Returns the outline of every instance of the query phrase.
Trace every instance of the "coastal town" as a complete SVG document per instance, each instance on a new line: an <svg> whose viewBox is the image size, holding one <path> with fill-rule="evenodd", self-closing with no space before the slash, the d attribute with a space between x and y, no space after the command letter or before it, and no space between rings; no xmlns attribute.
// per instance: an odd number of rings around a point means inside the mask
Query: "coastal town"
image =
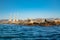
<svg viewBox="0 0 60 40"><path fill-rule="evenodd" d="M0 20L0 24L15 24L22 25L26 25L30 26L33 25L46 26L51 26L56 25L60 25L60 19L58 18L54 18L56 19L52 18L48 19L40 18L35 19L27 18L29 19L22 20L12 19Z"/></svg>

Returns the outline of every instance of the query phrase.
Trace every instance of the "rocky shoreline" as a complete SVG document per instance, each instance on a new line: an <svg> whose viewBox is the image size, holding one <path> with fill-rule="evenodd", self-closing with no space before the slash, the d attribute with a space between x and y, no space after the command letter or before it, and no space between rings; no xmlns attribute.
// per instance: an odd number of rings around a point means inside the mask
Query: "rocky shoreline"
<svg viewBox="0 0 60 40"><path fill-rule="evenodd" d="M41 19L31 19L33 20L29 19L27 20L21 20L15 21L17 20L11 21L13 20L9 21L8 20L2 21L0 21L0 24L14 24L21 25L34 26L36 25L41 26L49 26L60 25L60 19L58 20L53 20Z"/></svg>
<svg viewBox="0 0 60 40"><path fill-rule="evenodd" d="M45 22L43 23L29 23L23 24L19 24L17 25L22 25L33 26L37 25L40 26L49 26L60 25L60 23L50 22Z"/></svg>

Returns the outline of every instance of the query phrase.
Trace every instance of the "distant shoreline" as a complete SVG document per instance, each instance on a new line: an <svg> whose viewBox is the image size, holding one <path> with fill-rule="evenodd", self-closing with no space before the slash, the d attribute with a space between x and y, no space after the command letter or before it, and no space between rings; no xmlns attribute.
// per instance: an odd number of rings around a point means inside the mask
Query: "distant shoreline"
<svg viewBox="0 0 60 40"><path fill-rule="evenodd" d="M32 26L36 25L41 26L49 26L60 25L60 19L30 19L22 20L12 19L14 20L10 19L8 20L0 20L0 24L12 24L23 25Z"/></svg>

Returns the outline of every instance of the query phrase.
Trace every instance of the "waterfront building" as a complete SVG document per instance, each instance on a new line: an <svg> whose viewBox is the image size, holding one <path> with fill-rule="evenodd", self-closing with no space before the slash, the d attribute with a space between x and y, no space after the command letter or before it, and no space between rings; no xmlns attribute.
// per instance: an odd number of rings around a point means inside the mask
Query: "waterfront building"
<svg viewBox="0 0 60 40"><path fill-rule="evenodd" d="M54 20L55 24L57 22L60 22L60 20Z"/></svg>
<svg viewBox="0 0 60 40"><path fill-rule="evenodd" d="M19 22L18 18L17 20L15 16L13 20L11 17L8 21L10 23L18 23Z"/></svg>
<svg viewBox="0 0 60 40"><path fill-rule="evenodd" d="M39 23L44 23L45 21L45 19L41 19L37 18L39 19L33 19L34 22Z"/></svg>
<svg viewBox="0 0 60 40"><path fill-rule="evenodd" d="M28 22L33 24L35 22L30 18L29 17Z"/></svg>
<svg viewBox="0 0 60 40"><path fill-rule="evenodd" d="M60 25L60 19L55 19L54 21L56 25Z"/></svg>

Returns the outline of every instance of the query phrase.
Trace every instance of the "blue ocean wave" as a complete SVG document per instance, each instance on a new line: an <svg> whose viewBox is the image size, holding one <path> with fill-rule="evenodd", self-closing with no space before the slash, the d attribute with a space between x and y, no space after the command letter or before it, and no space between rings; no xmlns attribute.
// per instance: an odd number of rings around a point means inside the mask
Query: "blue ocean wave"
<svg viewBox="0 0 60 40"><path fill-rule="evenodd" d="M0 40L60 40L60 25L54 26L44 27L46 26L25 26L21 25L9 24L0 24Z"/></svg>

